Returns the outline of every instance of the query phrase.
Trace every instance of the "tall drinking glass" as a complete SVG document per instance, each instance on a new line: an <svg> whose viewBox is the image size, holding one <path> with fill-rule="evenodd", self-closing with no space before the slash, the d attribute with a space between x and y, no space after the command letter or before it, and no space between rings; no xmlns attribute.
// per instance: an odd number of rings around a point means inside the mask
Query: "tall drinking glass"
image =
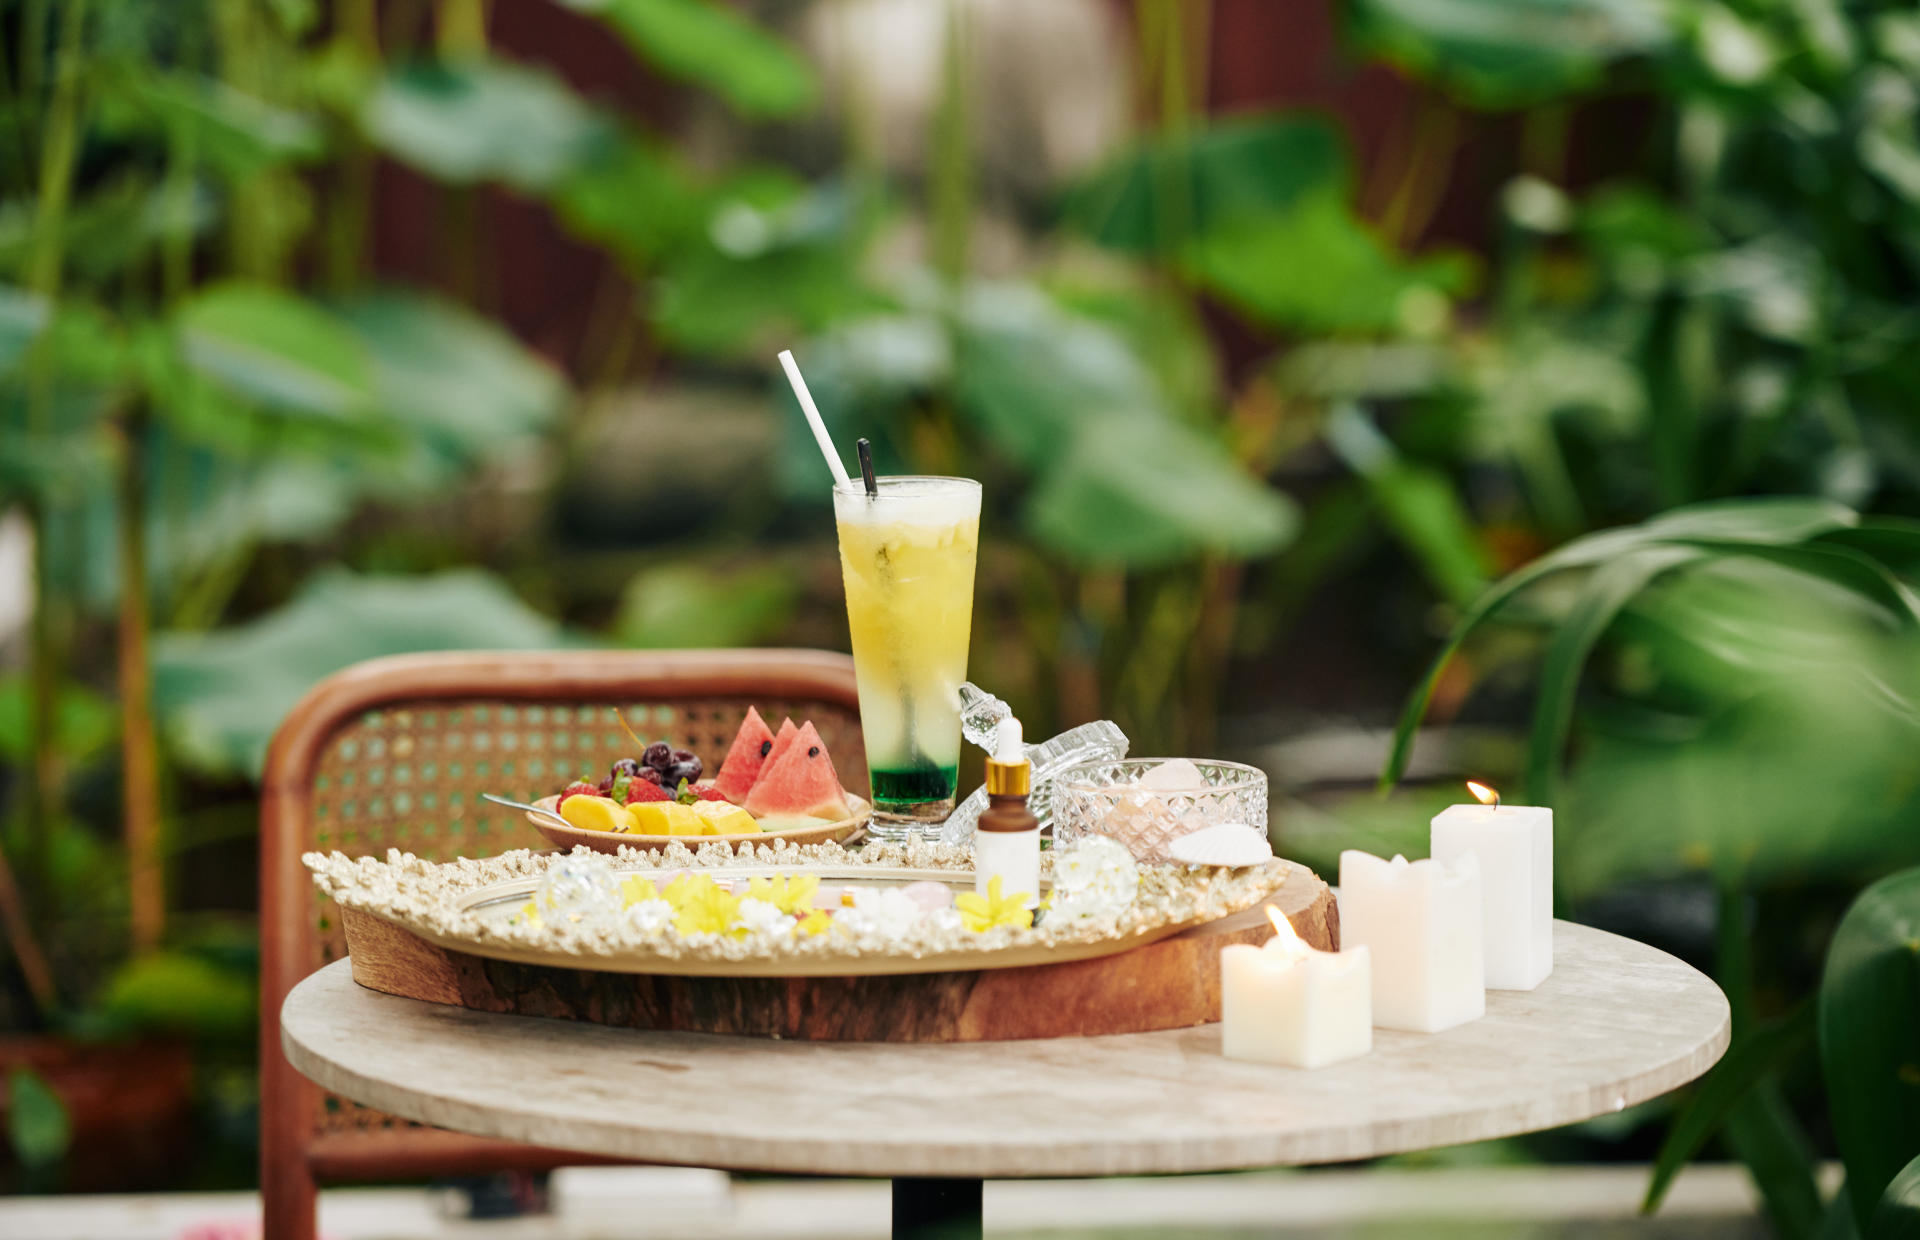
<svg viewBox="0 0 1920 1240"><path fill-rule="evenodd" d="M873 834L900 840L917 828L940 822L954 809L960 744L959 687L966 678L981 497L980 483L969 479L907 476L878 478L878 495L869 497L859 479L834 489L836 520L867 758L874 800Z"/></svg>

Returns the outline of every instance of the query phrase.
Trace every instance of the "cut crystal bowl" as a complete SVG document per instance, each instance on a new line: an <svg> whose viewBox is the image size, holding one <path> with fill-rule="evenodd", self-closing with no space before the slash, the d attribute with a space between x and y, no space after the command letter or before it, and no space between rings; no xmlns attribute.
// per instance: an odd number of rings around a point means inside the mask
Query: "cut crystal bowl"
<svg viewBox="0 0 1920 1240"><path fill-rule="evenodd" d="M1089 835L1104 835L1124 843L1141 862L1163 863L1171 860L1166 849L1175 840L1200 829L1224 823L1241 823L1265 836L1268 822L1268 781L1265 772L1245 764L1211 760L1193 760L1202 780L1198 785L1182 787L1141 787L1140 777L1169 760L1158 758L1132 758L1081 764L1060 772L1053 782L1051 801L1055 847Z"/></svg>

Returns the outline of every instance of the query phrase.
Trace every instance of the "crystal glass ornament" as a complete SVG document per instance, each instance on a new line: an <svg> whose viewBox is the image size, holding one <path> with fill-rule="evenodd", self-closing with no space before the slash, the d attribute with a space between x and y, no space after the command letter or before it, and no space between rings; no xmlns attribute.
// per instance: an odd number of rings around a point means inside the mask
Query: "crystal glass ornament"
<svg viewBox="0 0 1920 1240"><path fill-rule="evenodd" d="M1265 835L1268 821L1268 782L1265 772L1245 764L1205 760L1194 761L1201 782L1188 788L1141 787L1140 778L1167 760L1148 758L1083 764L1057 774L1052 793L1056 848L1086 836L1104 835L1124 843L1139 861L1161 863L1171 860L1165 849L1176 839L1219 823L1242 823Z"/></svg>
<svg viewBox="0 0 1920 1240"><path fill-rule="evenodd" d="M610 919L618 915L624 902L619 879L606 864L581 857L568 857L553 864L542 877L535 896L537 907L543 919L549 922L566 922L575 924Z"/></svg>
<svg viewBox="0 0 1920 1240"><path fill-rule="evenodd" d="M1025 746L1026 755L1032 766L1032 788L1028 806L1046 829L1051 821L1050 792L1053 776L1072 765L1124 758L1130 741L1114 723L1102 720L1075 727L1046 741ZM998 724L1012 712L1001 700L968 681L960 685L962 736L989 753L993 752ZM979 815L988 807L984 785L967 797L943 823L938 840L945 843L971 847Z"/></svg>

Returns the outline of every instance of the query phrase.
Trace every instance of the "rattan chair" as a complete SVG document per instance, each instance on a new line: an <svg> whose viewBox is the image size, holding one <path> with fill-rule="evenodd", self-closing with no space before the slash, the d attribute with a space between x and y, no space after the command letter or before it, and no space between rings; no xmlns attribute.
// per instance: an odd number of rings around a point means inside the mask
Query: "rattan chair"
<svg viewBox="0 0 1920 1240"><path fill-rule="evenodd" d="M261 1125L264 1234L272 1240L313 1240L318 1184L584 1163L589 1156L483 1139L412 1124L324 1093L294 1071L281 1050L279 1007L294 984L344 951L336 908L317 893L299 859L308 850L380 855L392 847L435 859L546 845L522 817L479 799L483 790L530 800L585 772L603 773L616 757L637 756L613 714L617 706L638 733L694 750L714 770L750 704L771 720L811 718L839 760L840 773L849 790L865 794L859 714L851 659L844 655L798 650L428 654L374 660L339 672L313 689L280 725L267 758L261 820Z"/></svg>

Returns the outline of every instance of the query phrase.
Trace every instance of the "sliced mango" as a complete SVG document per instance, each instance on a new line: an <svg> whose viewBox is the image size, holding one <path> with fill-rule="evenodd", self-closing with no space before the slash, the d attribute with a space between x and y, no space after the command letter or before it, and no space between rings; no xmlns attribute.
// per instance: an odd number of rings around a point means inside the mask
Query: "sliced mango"
<svg viewBox="0 0 1920 1240"><path fill-rule="evenodd" d="M695 836L707 833L704 829L705 820L690 807L670 801L636 803L628 808L636 824L635 829L639 834L666 836Z"/></svg>
<svg viewBox="0 0 1920 1240"><path fill-rule="evenodd" d="M723 801L698 801L689 807L702 819L706 834L725 835L759 832L759 827L755 819L743 809Z"/></svg>
<svg viewBox="0 0 1920 1240"><path fill-rule="evenodd" d="M629 810L609 798L596 796L576 795L567 798L560 807L561 818L579 829L618 833L628 833L634 829L634 820Z"/></svg>

